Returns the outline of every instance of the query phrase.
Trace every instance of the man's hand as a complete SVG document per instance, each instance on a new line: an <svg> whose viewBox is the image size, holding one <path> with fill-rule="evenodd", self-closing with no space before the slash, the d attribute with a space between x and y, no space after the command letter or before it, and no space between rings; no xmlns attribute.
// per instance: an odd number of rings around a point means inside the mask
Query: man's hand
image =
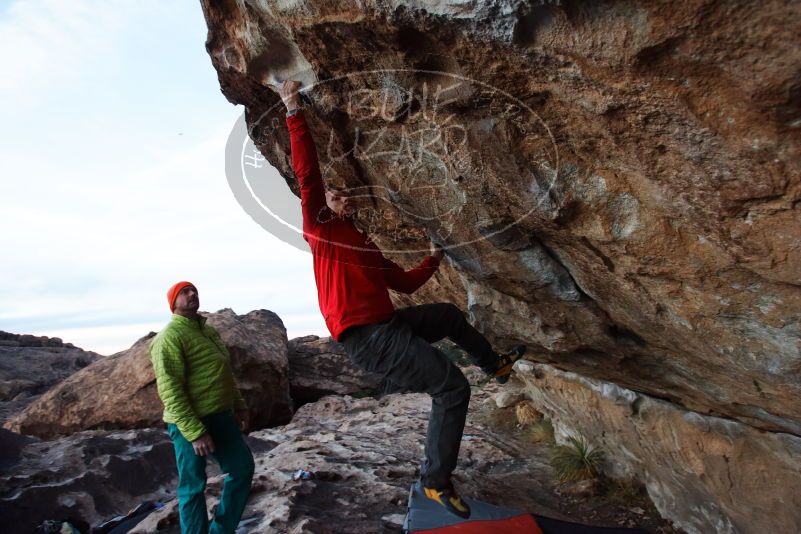
<svg viewBox="0 0 801 534"><path fill-rule="evenodd" d="M278 88L278 92L288 111L301 107L301 100L300 95L298 92L301 86L301 81L287 80L282 82Z"/></svg>
<svg viewBox="0 0 801 534"><path fill-rule="evenodd" d="M213 453L215 449L213 441L211 437L208 433L204 433L204 434L194 441L191 442L194 449L196 455L203 456Z"/></svg>
<svg viewBox="0 0 801 534"><path fill-rule="evenodd" d="M437 261L441 261L444 256L444 252L441 246L440 246L432 241L430 243L430 255L436 259Z"/></svg>
<svg viewBox="0 0 801 534"><path fill-rule="evenodd" d="M236 417L242 431L248 433L250 426L250 417L249 412L246 408L245 410L240 410L236 411Z"/></svg>

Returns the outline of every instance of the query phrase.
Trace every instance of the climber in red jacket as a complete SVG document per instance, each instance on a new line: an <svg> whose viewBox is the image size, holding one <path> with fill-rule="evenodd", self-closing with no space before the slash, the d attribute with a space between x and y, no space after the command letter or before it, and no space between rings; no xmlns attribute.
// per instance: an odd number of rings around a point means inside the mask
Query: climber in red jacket
<svg viewBox="0 0 801 534"><path fill-rule="evenodd" d="M507 382L513 364L523 353L521 346L507 354L496 353L484 336L471 326L457 307L448 303L430 304L395 310L387 289L412 294L436 272L444 252L432 242L430 255L416 268L406 271L385 257L370 239L355 226L349 216L348 198L341 191L326 190L321 174L316 149L304 116L299 95L300 81L284 81L277 90L287 108L286 120L290 134L292 165L300 187L304 238L311 247L320 308L332 336L343 344L350 359L364 369L381 375L399 390L429 393L433 399L425 446L425 461L421 470L421 482L426 496L460 517L469 517L470 510L451 485L451 473L455 469L470 397L470 386L460 369L430 343L447 337L463 348L475 363L501 383Z"/></svg>

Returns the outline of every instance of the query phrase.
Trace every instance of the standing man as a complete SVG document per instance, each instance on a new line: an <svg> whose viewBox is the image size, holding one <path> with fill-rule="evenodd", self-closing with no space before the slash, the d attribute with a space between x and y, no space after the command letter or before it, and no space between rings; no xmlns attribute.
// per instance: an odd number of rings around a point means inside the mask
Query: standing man
<svg viewBox="0 0 801 534"><path fill-rule="evenodd" d="M250 424L247 406L235 383L230 364L230 356L217 331L206 323L206 318L198 314L199 304L198 292L193 284L183 281L172 286L166 295L173 314L170 322L153 340L150 347L150 356L154 367L158 394L164 405L163 417L175 449L179 480L177 493L181 528L183 534L228 534L234 532L241 517L250 489L254 468L253 456L240 433ZM206 484L206 458L211 454L226 475L219 504L210 527L204 492Z"/></svg>
<svg viewBox="0 0 801 534"><path fill-rule="evenodd" d="M320 307L332 336L343 344L351 360L368 371L378 373L401 389L427 393L433 398L425 446L425 460L421 470L421 482L426 496L460 517L469 517L470 509L456 492L451 482L451 475L456 465L470 397L470 386L460 369L430 343L448 337L463 348L475 363L501 383L507 382L513 363L523 354L522 346L508 354L500 355L492 350L489 342L467 322L462 312L452 304L444 303L416 306L395 310L387 289L409 294L421 287L436 271L443 256L442 248L432 243L430 255L416 268L406 271L385 257L367 236L358 230L349 217L348 198L339 190L326 190L322 178L315 146L302 110L299 95L300 81L286 81L277 89L287 108L287 123L290 134L292 165L300 187L304 238L310 244Z"/></svg>

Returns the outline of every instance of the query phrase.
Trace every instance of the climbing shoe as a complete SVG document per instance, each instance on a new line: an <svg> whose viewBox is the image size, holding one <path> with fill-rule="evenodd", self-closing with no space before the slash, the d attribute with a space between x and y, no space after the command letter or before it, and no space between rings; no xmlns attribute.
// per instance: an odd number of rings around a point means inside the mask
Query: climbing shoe
<svg viewBox="0 0 801 534"><path fill-rule="evenodd" d="M466 519L470 517L470 509L466 502L461 499L452 486L442 489L437 489L424 487L424 493L426 497L436 502L444 507L450 512L461 518Z"/></svg>
<svg viewBox="0 0 801 534"><path fill-rule="evenodd" d="M496 381L500 384L504 384L508 381L511 374L514 363L524 355L526 351L526 347L523 345L518 345L508 352L503 354L499 354L497 369L492 373Z"/></svg>

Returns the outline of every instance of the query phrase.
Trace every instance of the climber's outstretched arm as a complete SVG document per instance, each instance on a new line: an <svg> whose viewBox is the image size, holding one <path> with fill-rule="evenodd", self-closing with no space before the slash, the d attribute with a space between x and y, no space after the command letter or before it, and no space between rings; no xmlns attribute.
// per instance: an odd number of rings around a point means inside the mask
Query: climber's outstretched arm
<svg viewBox="0 0 801 534"><path fill-rule="evenodd" d="M298 90L301 84L297 81L284 81L278 89L279 94L286 105L288 114L286 120L290 135L292 166L299 184L303 219L304 231L312 230L318 223L320 211L326 207L325 192L315 145L301 108L301 102Z"/></svg>

